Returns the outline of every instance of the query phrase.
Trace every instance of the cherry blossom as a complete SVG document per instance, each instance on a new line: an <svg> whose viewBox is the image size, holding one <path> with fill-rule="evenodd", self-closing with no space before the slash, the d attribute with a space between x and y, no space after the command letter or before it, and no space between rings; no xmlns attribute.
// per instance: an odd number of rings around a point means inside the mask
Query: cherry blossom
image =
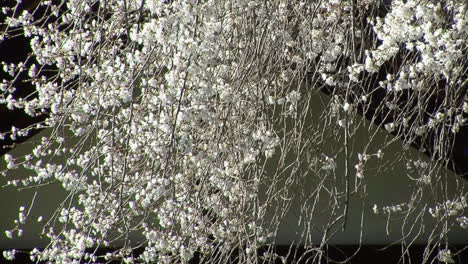
<svg viewBox="0 0 468 264"><path fill-rule="evenodd" d="M22 187L40 186L56 181L70 195L54 215L39 217L36 222L44 222L43 235L51 241L48 247L31 251L31 259L56 263L98 262L103 259L137 263L189 261L196 251L221 263L229 258L233 247L243 248L239 258L244 262L254 261L257 248L272 244L289 201L304 194L289 194L287 188L306 180L313 181L317 188L309 197L335 200L326 231L339 222L345 228L350 195L365 195L369 159L383 165L383 157L391 139L371 150L372 137L359 155L351 154L351 140L363 123L360 115L375 107L374 118L383 117L381 127L407 146L432 133L442 135L435 139L434 166L408 162L401 157L394 158L418 176L414 193L422 192L426 183L443 190L436 168L448 160L453 137L466 123L468 100L459 87L466 86L466 57L468 31L465 1L394 0L390 1L351 0L317 1L242 1L72 0L68 1L41 1L35 10L23 10L19 4L1 10L8 15L2 40L19 33L30 40L31 57L20 63L2 62L3 70L13 78L1 82L0 103L11 109L21 109L30 116L47 116L36 127L49 131L26 157L4 156L8 172L22 166L33 174L9 184ZM466 191L461 190L450 200L446 197L427 212L449 227L446 218L466 228ZM399 205L374 205L374 212L390 214L417 214L412 196ZM5 231L6 237L21 236L23 227L29 220L29 211L21 207L15 227ZM35 88L29 98L15 98L14 91L20 76ZM311 100L324 91L332 96L321 114L312 111ZM432 112L421 105L441 93L446 93L445 101ZM32 128L13 128L1 138L16 138L28 135ZM85 249L114 246L118 248L102 257ZM450 250L439 252L439 261L451 263ZM377 106L373 95L382 92L382 103ZM14 257L14 250L2 253L8 260ZM307 205L313 216L320 211L312 205ZM345 175L335 176L338 168L345 168ZM139 256L132 254L136 248L145 248ZM325 231L323 242L333 236ZM274 217L266 217L267 213L276 212ZM357 173L350 173L353 163ZM317 253L327 246L320 244Z"/></svg>

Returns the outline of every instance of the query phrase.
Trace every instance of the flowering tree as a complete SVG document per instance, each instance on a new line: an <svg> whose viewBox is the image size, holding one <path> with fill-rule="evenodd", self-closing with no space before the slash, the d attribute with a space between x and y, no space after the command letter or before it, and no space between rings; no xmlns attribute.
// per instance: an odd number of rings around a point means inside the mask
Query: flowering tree
<svg viewBox="0 0 468 264"><path fill-rule="evenodd" d="M235 254L240 263L272 262L277 256L267 253L259 259L255 250L274 243L280 222L291 199L304 199L304 214L310 223L319 212L314 200L329 199L328 223L321 227L322 243L312 245L306 233L298 243L310 246L314 262L319 263L325 258L322 251L338 229L346 228L350 196L366 196L367 161L372 159L379 164L372 173L387 166L382 158L388 145L397 138L406 146L414 144L431 149L432 163L405 160L405 156L392 157L392 162L408 164L417 184L407 202L399 205L375 205L375 212L410 217L430 213L446 232L455 226L468 227L466 191L461 187L449 195L441 172L449 163L454 136L465 124L468 112L467 84L468 6L464 0L393 0L274 1L222 0L173 1L143 0L72 0L68 1L41 1L29 11L22 10L20 2L2 10L7 16L2 39L20 34L30 39L32 54L23 62L15 64L4 62L3 69L13 77L1 83L0 102L10 109L21 109L31 116L46 115L45 120L24 129L14 128L2 137L22 137L35 128L46 128L50 133L25 157L5 156L8 169L4 175L22 166L33 172L32 176L8 181L13 186L40 186L57 181L70 194L53 215L48 217L42 233L50 239L48 247L31 251L32 259L63 263L93 262L116 259L129 263L188 261L197 251L208 261L224 263ZM356 131L363 127L371 132L382 128L393 134L375 151L371 152L374 136L357 156L351 149ZM14 98L13 93L19 79L34 85L34 92L26 98ZM8 237L16 235L28 219L28 210L21 208L16 226L5 231ZM311 103L321 91L331 95L318 117ZM287 191L302 181L313 182L315 189L308 194ZM427 202L421 197L434 192L445 193L434 198L437 205L421 213ZM443 247L438 256L442 262L452 263L451 251ZM428 242L445 245L445 235L432 234ZM103 257L86 248L115 247ZM378 122L377 128L363 121L361 115ZM135 248L145 248L139 256L132 254ZM343 167L344 175L336 175L337 167ZM435 139L425 146L425 139L431 136Z"/></svg>

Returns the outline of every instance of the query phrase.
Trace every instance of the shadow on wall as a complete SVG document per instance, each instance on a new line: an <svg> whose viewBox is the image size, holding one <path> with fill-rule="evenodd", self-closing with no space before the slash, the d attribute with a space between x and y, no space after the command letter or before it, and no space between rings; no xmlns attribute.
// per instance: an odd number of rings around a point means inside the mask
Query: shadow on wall
<svg viewBox="0 0 468 264"><path fill-rule="evenodd" d="M348 176L345 169L346 159L343 136L331 133L316 135L312 131L320 131L317 126L328 126L321 116L330 104L330 97L318 93L310 102L310 113L303 125L304 129L295 133L303 133L304 141L299 148L291 147L283 156L279 151L268 161L263 185L260 192L260 200L266 200L266 193L271 190L272 182L281 182L283 186L277 189L278 194L268 206L264 227L276 227L277 237L274 242L278 244L318 244L325 242L330 244L355 245L360 243L368 245L388 245L392 243L424 244L437 242L444 230L429 213L428 209L436 206L438 202L448 199L453 200L460 191L467 188L467 182L447 169L439 167L436 172L432 172L432 183L437 180L438 186L434 189L428 184L431 179L420 177L423 164L432 162L427 156L409 147L404 147L402 141L396 140L385 131L378 128L364 118L351 127L353 132L349 139ZM456 244L468 244L468 231L457 226L447 234L450 242ZM364 167L364 178L357 178L355 165L359 163L358 155L364 153L371 154ZM400 206L402 211L386 215L381 208L385 206ZM332 159L333 163L327 174L322 171L324 162L327 158ZM275 218L275 208L283 208L284 217L280 219ZM294 124L286 125L282 124L277 127L296 128ZM278 164L287 169L283 171L277 171ZM317 136L318 145L309 143ZM379 149L383 150L383 158L378 158ZM446 192L436 190L445 185ZM379 214L374 213L374 205L378 208ZM409 209L413 210L412 214L404 214ZM347 209L347 216L339 217ZM335 224L329 225L334 219L338 219ZM346 193L348 177L349 193ZM285 123L296 121L290 119Z"/></svg>

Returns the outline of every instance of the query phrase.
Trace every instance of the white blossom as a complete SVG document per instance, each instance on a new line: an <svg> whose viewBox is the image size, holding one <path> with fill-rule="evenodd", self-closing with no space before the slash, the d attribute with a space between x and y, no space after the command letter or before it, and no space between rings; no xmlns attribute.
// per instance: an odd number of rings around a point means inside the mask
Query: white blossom
<svg viewBox="0 0 468 264"><path fill-rule="evenodd" d="M14 248L13 250L5 251L2 252L3 256L6 260L10 260L10 261L15 259L16 251Z"/></svg>
<svg viewBox="0 0 468 264"><path fill-rule="evenodd" d="M359 1L342 0L324 1L193 1L113 0L105 1L71 0L58 4L53 1L41 1L44 15L39 18L19 5L2 9L7 27L1 38L7 40L11 34L21 34L30 41L31 57L20 63L2 62L3 71L12 77L0 83L0 104L11 110L20 110L31 116L43 115L45 120L28 128L13 127L0 137L15 140L29 134L32 127L47 128L50 135L43 137L24 158L5 154L6 174L22 166L31 176L8 180L9 185L31 188L57 182L70 196L54 214L37 217L37 222L47 219L43 235L51 241L47 248L31 251L31 259L55 263L96 262L97 256L86 249L123 243L126 247L119 248L103 257L128 263L147 262L169 263L188 261L196 251L208 255L220 251L219 263L230 258L230 247L244 247L240 257L253 258L257 248L274 240L281 218L289 209L283 202L295 200L329 200L337 203L323 211L331 219L344 219L350 189L343 189L338 183L353 186L352 194L365 192L364 173L373 171L371 159L379 166L393 137L407 145L442 128L457 133L464 126L468 105L451 99L430 113L422 105L442 89L458 98L466 69L467 28L466 3L460 0L446 1L441 6L429 0ZM381 144L372 137L363 146L349 142L364 125L371 133L375 128L359 120L370 111L374 118L389 117L382 126L388 132L399 132ZM464 227L466 220L461 214L467 205L460 190L456 199L439 201L428 210L436 218L450 217ZM437 188L434 165L409 162L400 157L393 159L417 174L412 180ZM21 236L31 208L20 207L14 228L5 231L6 237ZM375 213L413 214L411 202L372 208ZM27 81L35 91L26 98L17 98L15 84ZM310 181L316 190L290 193L287 188L296 188L305 180ZM313 220L322 210L311 203L303 206ZM354 165L356 173L352 183L339 172ZM451 144L449 136L441 136L433 145L445 147ZM130 247L146 245L140 257L133 257ZM332 96L322 98L319 112L314 100L324 90ZM440 251L439 260L450 263L450 251ZM13 258L14 252L4 253L5 258ZM267 212L276 212L274 217L266 217ZM326 245L319 245L316 252L321 252ZM323 242L332 238L325 232ZM439 149L442 156L449 149Z"/></svg>
<svg viewBox="0 0 468 264"><path fill-rule="evenodd" d="M455 263L455 260L454 262L453 257L451 251L448 249L442 249L444 250L440 250L437 257L439 261L443 262L444 263Z"/></svg>

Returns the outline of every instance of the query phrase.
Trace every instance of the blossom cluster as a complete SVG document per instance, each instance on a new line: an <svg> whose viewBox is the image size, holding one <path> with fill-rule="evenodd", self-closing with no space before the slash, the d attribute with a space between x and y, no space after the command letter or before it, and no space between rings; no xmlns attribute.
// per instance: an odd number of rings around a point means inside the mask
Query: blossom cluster
<svg viewBox="0 0 468 264"><path fill-rule="evenodd" d="M468 206L467 200L465 196L460 197L460 198L453 201L449 200L445 201L445 203L438 205L434 208L430 208L428 209L431 216L436 218L438 217L442 217L457 216L461 215ZM458 218L458 222L459 221L461 226L465 228L465 224L463 220L467 218L462 216Z"/></svg>
<svg viewBox="0 0 468 264"><path fill-rule="evenodd" d="M366 49L363 61L352 65L349 69L351 81L359 82L359 74L363 72L376 73L384 67L391 68L385 73L386 79L379 82L379 87L385 90L392 102L385 107L390 111L393 120L383 125L387 131L400 135L410 143L417 137L425 137L431 133L458 133L466 123L466 98L460 88L466 86L466 57L468 30L468 20L466 16L467 4L463 1L436 1L396 0L391 2L391 10L384 18L378 17L368 18L379 41L376 47ZM400 104L401 101L408 102L408 94L410 99L415 98L420 102L433 100L442 93L447 93L447 99L453 91L453 96L460 96L463 100L454 100L449 103L437 104L433 111L421 106L415 107L409 104ZM451 144L445 139L436 139L434 145L443 152L447 150L442 146ZM443 159L442 154L437 152L435 159ZM388 64L400 64L395 70Z"/></svg>

